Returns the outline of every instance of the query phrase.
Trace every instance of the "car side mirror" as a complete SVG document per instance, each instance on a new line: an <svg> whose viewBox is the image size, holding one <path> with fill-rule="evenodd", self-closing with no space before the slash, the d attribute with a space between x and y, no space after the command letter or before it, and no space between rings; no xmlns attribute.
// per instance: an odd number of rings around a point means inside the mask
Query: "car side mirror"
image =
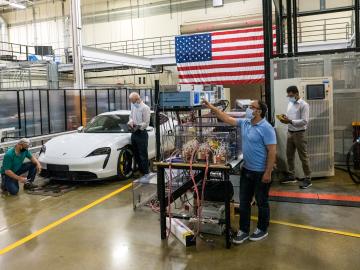
<svg viewBox="0 0 360 270"><path fill-rule="evenodd" d="M80 134L83 130L85 128L82 126L81 126L77 128L77 130Z"/></svg>

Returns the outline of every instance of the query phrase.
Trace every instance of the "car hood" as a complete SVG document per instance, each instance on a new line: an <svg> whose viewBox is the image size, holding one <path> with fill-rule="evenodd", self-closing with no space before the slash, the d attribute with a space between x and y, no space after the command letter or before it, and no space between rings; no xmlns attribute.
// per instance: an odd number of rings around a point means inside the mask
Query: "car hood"
<svg viewBox="0 0 360 270"><path fill-rule="evenodd" d="M109 147L113 144L117 142L125 139L130 137L129 133L120 134L118 133L113 134L105 133L74 133L53 138L45 144L46 148L46 153L44 154L48 157L54 157L58 158L60 157L65 159L72 158L81 158L85 157L89 154L96 149L103 147Z"/></svg>

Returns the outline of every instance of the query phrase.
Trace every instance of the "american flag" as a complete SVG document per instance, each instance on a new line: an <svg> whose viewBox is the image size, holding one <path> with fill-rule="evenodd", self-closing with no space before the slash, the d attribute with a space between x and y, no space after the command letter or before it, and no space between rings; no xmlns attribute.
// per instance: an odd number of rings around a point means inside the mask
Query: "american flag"
<svg viewBox="0 0 360 270"><path fill-rule="evenodd" d="M179 74L179 83L186 84L241 84L260 83L264 81L264 48L263 27L257 27L255 28L250 28L200 34L177 36L175 40L176 48L176 57L177 67ZM275 32L273 37L275 40Z"/></svg>

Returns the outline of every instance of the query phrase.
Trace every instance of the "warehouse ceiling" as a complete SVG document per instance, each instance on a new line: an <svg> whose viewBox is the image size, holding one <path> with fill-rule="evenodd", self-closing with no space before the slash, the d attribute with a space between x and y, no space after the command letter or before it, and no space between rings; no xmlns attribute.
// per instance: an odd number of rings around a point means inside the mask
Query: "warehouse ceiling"
<svg viewBox="0 0 360 270"><path fill-rule="evenodd" d="M155 16L157 15L168 14L172 15L173 13L189 11L191 10L206 9L212 7L212 2L208 0L161 0L145 1L141 2L133 0L132 1L128 0L114 1L114 5L109 7L110 0L81 0L83 24L93 23L97 23L134 18L141 17ZM19 2L26 4L28 7L32 5L36 6L43 4L59 2L69 3L69 0L32 0L34 1L16 0ZM20 11L6 5L0 5L0 13L8 13ZM39 18L37 22L60 19L62 18L56 15L55 17ZM14 23L9 23L9 26L15 26L30 23L33 21L22 21L21 20ZM238 2L240 0L224 0L225 4ZM251 1L249 0L241 0L244 1Z"/></svg>
<svg viewBox="0 0 360 270"><path fill-rule="evenodd" d="M24 9L28 7L33 5L36 0L0 0L0 9L2 12L6 11L19 10Z"/></svg>

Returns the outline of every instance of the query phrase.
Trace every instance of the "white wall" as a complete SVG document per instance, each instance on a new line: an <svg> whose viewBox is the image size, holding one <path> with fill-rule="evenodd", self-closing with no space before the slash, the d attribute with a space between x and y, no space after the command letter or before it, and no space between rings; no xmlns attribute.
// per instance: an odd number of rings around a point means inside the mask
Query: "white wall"
<svg viewBox="0 0 360 270"><path fill-rule="evenodd" d="M160 0L116 0L111 1L103 0L82 0L82 12L84 21L83 30L83 40L84 44L104 43L136 39L173 35L179 34L180 25L205 20L209 21L220 18L237 17L252 14L262 14L262 0L241 0L231 3L225 1L224 7L212 8L211 1L207 1L207 8L203 7L191 10L181 10L182 7L176 6L177 1L173 0L170 14L170 1ZM35 21L32 8L2 14L9 25L9 42L33 45L51 45L55 48L63 48L71 45L64 28L69 27L69 21L64 23L61 0L50 0L43 4L34 5ZM298 0L300 11L320 9L320 0L309 1L305 0ZM331 8L341 6L351 5L354 0L326 0L326 7ZM166 14L152 15L152 7L162 7ZM69 0L65 4L65 16L69 17ZM197 0L181 0L183 4ZM139 2L139 7L135 6ZM109 19L104 21L104 17ZM132 19L129 18L132 13ZM101 22L97 21L102 18Z"/></svg>
<svg viewBox="0 0 360 270"><path fill-rule="evenodd" d="M224 7L214 8L210 7L212 1L208 1L209 7L195 10L185 11L174 9L170 15L170 1L150 0L139 0L140 8L135 7L136 1L132 0L116 1L110 1L108 7L105 0L82 0L82 13L86 24L83 25L83 40L84 44L104 43L117 41L155 37L179 34L180 25L184 23L190 23L195 21L216 19L230 17L237 17L250 14L261 13L261 0L245 0L234 3L225 3ZM61 48L66 47L65 39L64 23L62 17L61 4L58 0L54 2L50 1L45 4L35 5L35 24L33 18L33 11L31 8L3 14L3 16L9 25L9 32L10 42L33 45L51 45L56 48ZM159 2L163 3L163 7L169 13L151 16L149 9L142 8L141 5L152 3L152 6L156 6ZM99 17L102 10L106 15L109 10L110 22L91 23ZM111 15L123 14L124 19L111 20ZM65 16L69 16L69 1L65 2ZM133 19L128 18L130 13L130 1L133 6ZM129 7L122 12L114 13L111 10ZM181 2L192 1L190 0L184 0Z"/></svg>
<svg viewBox="0 0 360 270"><path fill-rule="evenodd" d="M297 0L299 11L310 11L319 10L320 8L320 0L311 0L313 1L307 0ZM354 0L325 0L325 8L329 9L330 8L336 8L340 7L349 6L353 5ZM285 4L283 0L284 6Z"/></svg>

